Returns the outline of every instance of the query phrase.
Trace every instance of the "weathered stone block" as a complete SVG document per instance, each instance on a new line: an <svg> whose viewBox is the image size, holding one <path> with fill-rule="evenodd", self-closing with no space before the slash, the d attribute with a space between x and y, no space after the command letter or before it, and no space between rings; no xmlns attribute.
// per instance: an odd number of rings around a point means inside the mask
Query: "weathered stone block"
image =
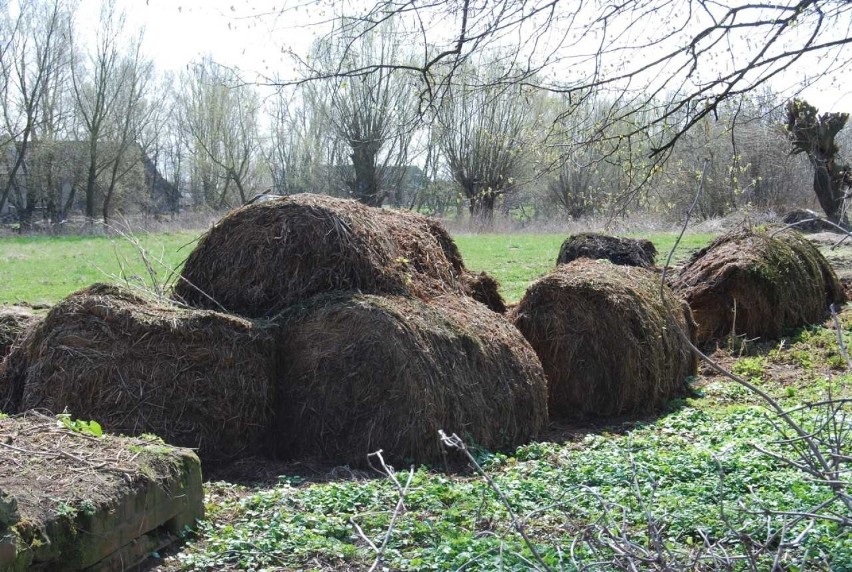
<svg viewBox="0 0 852 572"><path fill-rule="evenodd" d="M0 447L4 460L0 468L0 522L9 521L5 528L0 524L0 572L17 572L31 567L60 571L87 570L100 571L127 570L178 538L178 534L204 516L200 463L197 456L189 450L169 447L157 440L107 436L98 437L68 429L52 417L29 413L21 417L0 419Z"/></svg>

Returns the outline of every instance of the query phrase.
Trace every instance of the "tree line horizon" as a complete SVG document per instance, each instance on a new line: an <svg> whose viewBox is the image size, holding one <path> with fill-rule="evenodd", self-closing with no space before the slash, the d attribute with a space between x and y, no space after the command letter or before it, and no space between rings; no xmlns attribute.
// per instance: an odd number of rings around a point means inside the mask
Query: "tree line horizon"
<svg viewBox="0 0 852 572"><path fill-rule="evenodd" d="M409 33L398 21L340 17L333 31L315 41L308 56L300 58L300 80L263 85L245 81L238 71L203 57L178 74L160 73L144 54L144 35L130 30L115 0L104 0L95 41L84 46L74 25L74 0L23 0L4 3L0 19L3 125L0 141L5 168L0 179L0 214L26 232L41 219L54 224L80 214L90 223L133 213L174 214L187 210L226 210L248 203L258 195L312 192L353 198L371 206L389 205L441 216L467 217L476 227L489 227L496 213L523 221L648 212L675 219L684 211L704 172L698 218L718 217L746 207L781 210L813 203L814 195L830 219L839 220L852 177L843 153L852 147L845 113L822 114L805 102L773 92L765 80L713 100L685 93L681 84L650 94L647 90L610 92L602 75L583 88L548 85L546 69L523 60L521 48L485 42L500 27L480 30L481 42L470 47L464 25L451 50L439 51L425 63ZM476 25L473 10L466 1L455 15Z"/></svg>

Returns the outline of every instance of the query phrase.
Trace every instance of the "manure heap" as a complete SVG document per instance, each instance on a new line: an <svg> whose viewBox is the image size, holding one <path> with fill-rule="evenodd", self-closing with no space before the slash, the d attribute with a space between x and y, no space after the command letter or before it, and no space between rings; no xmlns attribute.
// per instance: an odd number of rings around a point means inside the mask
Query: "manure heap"
<svg viewBox="0 0 852 572"><path fill-rule="evenodd" d="M568 237L561 245L556 264L566 264L579 258L598 259L606 259L614 264L650 268L654 266L657 251L652 242L645 239L637 239L614 237L596 233L580 233Z"/></svg>
<svg viewBox="0 0 852 572"><path fill-rule="evenodd" d="M604 260L581 259L557 266L557 268L531 285L512 313L513 322L535 349L544 367L549 383L549 409L551 416L564 418L585 415L606 416L657 411L666 401L686 393L686 377L696 374L697 360L678 330L691 337L695 329L689 309L681 299L663 285L665 302L661 301L659 278L653 271L638 267L616 265Z"/></svg>
<svg viewBox="0 0 852 572"><path fill-rule="evenodd" d="M153 431L174 444L197 447L203 461L224 462L243 454L365 465L368 454L382 448L387 459L444 465L448 458L437 433L439 428L491 449L509 450L536 436L547 424L547 386L541 365L530 345L502 314L505 308L494 278L468 271L454 242L437 221L418 214L367 207L353 201L306 194L247 205L226 215L200 241L188 258L172 296L182 307L160 300L148 300L116 287L95 286L66 298L11 354L0 370L0 408L15 411L39 407L99 421L108 429L134 434Z"/></svg>
<svg viewBox="0 0 852 572"><path fill-rule="evenodd" d="M76 418L97 420L107 431L133 435L153 432L173 445L197 448L205 462L219 462L238 456L255 446L269 419L272 392L271 363L274 342L269 325L206 310L184 309L144 298L118 286L96 284L73 294L55 306L38 326L28 333L0 368L0 410L10 414L38 408L59 413L66 410Z"/></svg>
<svg viewBox="0 0 852 572"><path fill-rule="evenodd" d="M204 235L186 261L180 278L175 287L175 297L192 306L223 310L250 317L270 317L292 304L322 293L345 291L384 295L404 295L427 299L446 293L473 296L498 311L504 306L494 281L484 280L465 269L460 253L449 235L436 220L414 213L370 207L354 201L309 194L301 194L246 206L227 215Z"/></svg>
<svg viewBox="0 0 852 572"><path fill-rule="evenodd" d="M785 329L821 322L827 315L830 304L845 301L845 293L831 265L813 244L797 232L789 230L777 233L750 228L742 228L722 235L705 248L696 253L683 268L673 283L674 289L683 295L691 307L698 326L697 339L702 344L719 339L731 333L767 339L778 338Z"/></svg>

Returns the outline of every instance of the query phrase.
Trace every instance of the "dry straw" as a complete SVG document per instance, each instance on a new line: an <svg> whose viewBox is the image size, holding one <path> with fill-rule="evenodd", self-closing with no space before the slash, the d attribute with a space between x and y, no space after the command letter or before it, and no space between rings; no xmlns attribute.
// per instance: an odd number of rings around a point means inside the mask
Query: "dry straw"
<svg viewBox="0 0 852 572"><path fill-rule="evenodd" d="M661 299L659 279L652 271L641 268L614 265L609 262L580 259L564 265L532 284L512 314L515 324L535 349L542 362L549 381L549 407L552 416L609 415L653 411L672 398L686 393L686 377L696 374L697 360L675 329L680 327L689 334L694 328L689 309L666 286L663 290L671 308L683 309L677 316L671 317Z"/></svg>
<svg viewBox="0 0 852 572"><path fill-rule="evenodd" d="M678 275L674 287L683 294L692 309L698 325L698 342L703 343L720 338L732 332L750 337L778 338L784 329L820 322L827 316L829 305L845 300L844 291L831 266L815 246L800 234L789 230L774 235L765 230L741 228L719 237L708 246L695 254Z"/></svg>
<svg viewBox="0 0 852 572"><path fill-rule="evenodd" d="M26 307L18 306L8 306L6 307L0 307L0 363L5 358L19 339L38 322L38 316Z"/></svg>
<svg viewBox="0 0 852 572"><path fill-rule="evenodd" d="M615 237L594 233L581 233L569 237L562 243L556 264L565 264L579 258L600 259L606 259L615 264L650 268L654 266L657 251L652 242L645 239L636 239Z"/></svg>
<svg viewBox="0 0 852 572"><path fill-rule="evenodd" d="M425 299L448 293L475 295L484 300L499 298L495 282L472 288L458 250L446 231L436 221L414 213L372 208L353 201L311 194L301 194L246 206L227 215L204 236L186 261L181 280L176 284L175 295L191 306L215 309L222 308L249 317L271 316L289 306L321 293L340 291L395 295L409 295ZM483 287L492 289L484 295L480 292Z"/></svg>
<svg viewBox="0 0 852 572"><path fill-rule="evenodd" d="M282 336L279 348L279 377L287 382L280 386L272 448L283 457L319 457L340 463L363 464L368 454L382 448L386 459L394 462L441 463L444 453L437 431L452 431L489 450L511 449L537 435L547 424L546 382L541 366L532 348L512 325L480 304L458 296L445 296L426 302L408 297L339 294L319 296L281 315Z"/></svg>
<svg viewBox="0 0 852 572"><path fill-rule="evenodd" d="M266 325L209 311L187 310L150 301L118 287L97 284L72 295L54 307L39 326L29 333L0 369L0 408L10 413L37 408L58 412L66 410L75 418L99 421L106 431L135 435L153 432L172 445L200 448L199 454L208 463L228 459L256 446L269 421L274 388L270 378L275 339Z"/></svg>

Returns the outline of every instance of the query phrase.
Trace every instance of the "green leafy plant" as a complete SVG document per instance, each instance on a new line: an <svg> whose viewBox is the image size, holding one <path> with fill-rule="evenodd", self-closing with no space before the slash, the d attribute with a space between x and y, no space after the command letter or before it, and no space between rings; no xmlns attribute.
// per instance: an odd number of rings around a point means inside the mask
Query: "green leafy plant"
<svg viewBox="0 0 852 572"><path fill-rule="evenodd" d="M72 431L96 437L100 437L104 434L101 426L97 421L91 420L89 421L72 419L71 415L67 413L57 414L58 425Z"/></svg>
<svg viewBox="0 0 852 572"><path fill-rule="evenodd" d="M78 511L73 505L69 503L64 501L60 501L57 506L56 511L57 515L61 517L66 517L72 519L77 517Z"/></svg>
<svg viewBox="0 0 852 572"><path fill-rule="evenodd" d="M758 357L744 357L737 360L734 364L732 369L735 374L743 376L750 379L762 379L766 372L766 361L764 357Z"/></svg>
<svg viewBox="0 0 852 572"><path fill-rule="evenodd" d="M79 512L89 517L94 516L97 511L97 509L93 501L89 499L85 499L79 502L78 508Z"/></svg>

